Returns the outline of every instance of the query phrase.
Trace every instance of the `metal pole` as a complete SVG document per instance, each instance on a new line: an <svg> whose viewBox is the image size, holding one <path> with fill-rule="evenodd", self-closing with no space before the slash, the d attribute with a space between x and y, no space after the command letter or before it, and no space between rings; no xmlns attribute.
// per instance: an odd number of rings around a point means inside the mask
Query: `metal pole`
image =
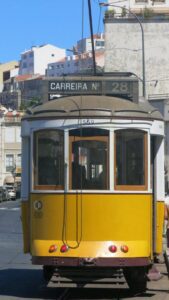
<svg viewBox="0 0 169 300"><path fill-rule="evenodd" d="M130 10L131 9L125 8L127 12L128 11L131 15L133 15L138 22L140 26L141 30L142 38L142 90L143 88L142 93L144 98L146 98L146 86L145 69L145 54L144 37L144 30L141 22L137 15ZM100 6L110 6L120 8L122 9L122 7L114 4L108 3L103 3L105 2L101 3L100 2Z"/></svg>
<svg viewBox="0 0 169 300"><path fill-rule="evenodd" d="M92 51L93 61L93 72L95 76L96 74L96 68L95 55L94 44L93 33L92 18L91 8L91 4L90 0L88 0L88 4L89 16L90 29L91 35Z"/></svg>
<svg viewBox="0 0 169 300"><path fill-rule="evenodd" d="M144 30L142 24L140 20L135 13L131 12L129 9L125 9L127 10L135 17L140 25L141 29L142 37L142 75L143 91L143 97L146 98L146 86L145 71L145 53L144 38Z"/></svg>

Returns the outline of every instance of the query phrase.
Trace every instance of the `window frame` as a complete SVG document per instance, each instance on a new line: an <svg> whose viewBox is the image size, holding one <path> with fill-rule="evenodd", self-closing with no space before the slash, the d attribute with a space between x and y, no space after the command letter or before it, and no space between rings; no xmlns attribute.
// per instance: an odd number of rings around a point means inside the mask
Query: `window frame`
<svg viewBox="0 0 169 300"><path fill-rule="evenodd" d="M38 185L40 184L35 184L35 179L38 173L37 173L38 171L37 166L35 164L35 160L37 156L37 146L36 148L37 142L37 134L41 132L53 131L54 132L62 132L63 138L63 169L64 167L65 154L64 145L65 144L64 137L64 130L59 129L55 128L49 128L45 129L41 129L33 132L33 182L32 180L33 185L33 189L36 190L53 190L51 191L58 190L64 190L64 176L63 179L63 185L48 185L44 184ZM64 170L63 171L64 173Z"/></svg>
<svg viewBox="0 0 169 300"><path fill-rule="evenodd" d="M72 190L76 190L72 188L72 159L71 161L72 153L72 146L73 142L83 141L87 140L94 141L92 140L97 141L106 142L107 144L107 173L106 184L107 188L105 189L104 190L110 190L109 178L110 174L109 153L109 146L110 140L109 135L107 136L75 136L71 135L73 136L69 136L69 189ZM96 191L96 190L100 192L103 191L102 189L91 189L89 190L92 191ZM83 191L88 191L89 189L85 189L83 188L82 187Z"/></svg>
<svg viewBox="0 0 169 300"><path fill-rule="evenodd" d="M117 191L147 191L148 189L148 133L145 131L138 129L129 128L125 129L118 129L114 131L114 190ZM143 138L144 144L144 180L144 184L142 185L120 185L116 183L116 168L117 164L116 163L116 137L117 139L116 132L119 131L128 131L130 130L139 131L143 133L144 133L144 140Z"/></svg>
<svg viewBox="0 0 169 300"><path fill-rule="evenodd" d="M14 153L6 153L5 156L5 171L7 172L11 172L13 170L14 166L15 158ZM9 164L6 163L10 162L9 163Z"/></svg>

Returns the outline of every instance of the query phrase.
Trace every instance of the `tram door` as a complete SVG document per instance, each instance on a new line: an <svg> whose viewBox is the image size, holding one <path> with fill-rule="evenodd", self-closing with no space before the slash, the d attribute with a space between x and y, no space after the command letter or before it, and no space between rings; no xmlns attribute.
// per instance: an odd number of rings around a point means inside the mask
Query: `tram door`
<svg viewBox="0 0 169 300"><path fill-rule="evenodd" d="M104 190L108 189L108 136L96 136L70 136L70 189L77 190Z"/></svg>

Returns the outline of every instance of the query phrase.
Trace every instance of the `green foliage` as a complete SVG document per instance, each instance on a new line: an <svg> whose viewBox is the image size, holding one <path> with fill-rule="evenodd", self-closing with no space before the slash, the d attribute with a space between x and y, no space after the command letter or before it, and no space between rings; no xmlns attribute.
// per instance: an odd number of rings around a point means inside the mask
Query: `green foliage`
<svg viewBox="0 0 169 300"><path fill-rule="evenodd" d="M116 11L113 9L105 11L105 18L112 18L113 17L114 18Z"/></svg>
<svg viewBox="0 0 169 300"><path fill-rule="evenodd" d="M125 6L122 7L121 17L125 17L127 13Z"/></svg>
<svg viewBox="0 0 169 300"><path fill-rule="evenodd" d="M149 18L153 17L154 13L153 9L145 7L143 11L143 15L145 18Z"/></svg>
<svg viewBox="0 0 169 300"><path fill-rule="evenodd" d="M38 97L33 97L32 99L28 100L26 100L22 101L19 109L22 111L25 111L27 108L38 105L40 102L40 98Z"/></svg>

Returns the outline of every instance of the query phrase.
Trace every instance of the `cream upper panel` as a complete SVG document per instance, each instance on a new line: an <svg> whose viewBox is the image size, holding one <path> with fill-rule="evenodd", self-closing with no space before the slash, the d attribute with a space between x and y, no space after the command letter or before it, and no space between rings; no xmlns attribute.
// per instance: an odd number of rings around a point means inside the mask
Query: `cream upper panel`
<svg viewBox="0 0 169 300"><path fill-rule="evenodd" d="M148 121L150 120L144 120L112 119L101 119L87 118L86 118L78 120L79 119L70 119L48 120L40 120L32 121L30 122L26 120L22 121L22 125L21 134L22 137L30 136L32 131L38 130L40 129L55 128L59 128L63 130L67 130L80 127L99 127L112 130L114 129L121 128L133 128L145 130L149 130L151 135L155 135L164 136L164 122L162 121L154 120Z"/></svg>

